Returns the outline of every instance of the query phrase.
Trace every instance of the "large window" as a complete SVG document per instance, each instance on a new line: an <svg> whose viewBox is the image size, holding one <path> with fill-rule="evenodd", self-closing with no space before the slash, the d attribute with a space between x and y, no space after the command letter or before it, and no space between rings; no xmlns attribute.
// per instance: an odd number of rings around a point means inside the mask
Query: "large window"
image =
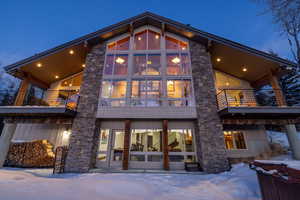
<svg viewBox="0 0 300 200"><path fill-rule="evenodd" d="M143 161L158 162L162 161L162 130L160 129L133 129L131 135L130 156L130 160L133 161Z"/></svg>
<svg viewBox="0 0 300 200"><path fill-rule="evenodd" d="M170 162L184 162L182 161L189 162L193 162L196 160L194 146L192 130L190 129L172 129L168 131L168 142L169 158Z"/></svg>
<svg viewBox="0 0 300 200"><path fill-rule="evenodd" d="M224 136L226 148L230 150L233 149L246 149L246 145L243 132L239 131L224 131Z"/></svg>
<svg viewBox="0 0 300 200"><path fill-rule="evenodd" d="M131 105L138 106L150 106L148 107L156 106L160 106L161 104L161 95L162 97L161 88L161 81L157 80L146 80L142 81L138 80L134 80L133 82L132 80L132 90L131 94L132 96L131 101Z"/></svg>
<svg viewBox="0 0 300 200"><path fill-rule="evenodd" d="M114 107L115 106L123 106L125 105L125 101L127 82L125 81L114 80L110 81L103 81L102 84L101 101L101 105L104 106L110 106Z"/></svg>
<svg viewBox="0 0 300 200"><path fill-rule="evenodd" d="M190 59L188 48L188 42L175 36L166 33L162 35L160 30L152 27L137 29L132 36L127 35L116 40L107 44L107 49L103 76L102 95L102 106L145 106L149 107L160 106L192 106L193 104L191 68Z"/></svg>

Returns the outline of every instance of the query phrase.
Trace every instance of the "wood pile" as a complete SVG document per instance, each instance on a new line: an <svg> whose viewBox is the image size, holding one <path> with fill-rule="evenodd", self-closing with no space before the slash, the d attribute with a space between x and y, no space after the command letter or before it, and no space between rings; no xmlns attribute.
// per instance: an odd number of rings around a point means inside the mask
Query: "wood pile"
<svg viewBox="0 0 300 200"><path fill-rule="evenodd" d="M5 162L5 166L14 167L39 168L48 167L53 167L54 163L54 158L55 156L53 152L53 146L49 141L45 140L36 140L38 141L28 142L24 142L12 143L10 146L8 154Z"/></svg>

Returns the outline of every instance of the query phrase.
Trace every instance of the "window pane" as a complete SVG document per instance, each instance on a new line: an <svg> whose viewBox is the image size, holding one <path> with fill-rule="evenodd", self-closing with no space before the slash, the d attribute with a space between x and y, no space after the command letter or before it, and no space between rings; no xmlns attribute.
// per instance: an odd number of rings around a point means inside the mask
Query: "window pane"
<svg viewBox="0 0 300 200"><path fill-rule="evenodd" d="M179 49L182 50L186 50L187 48L187 43L180 41L179 42Z"/></svg>
<svg viewBox="0 0 300 200"><path fill-rule="evenodd" d="M145 75L146 73L146 55L144 54L137 54L139 55L134 55L134 60L133 64L134 62L133 71L134 75Z"/></svg>
<svg viewBox="0 0 300 200"><path fill-rule="evenodd" d="M196 162L196 156L190 155L189 154L185 160L185 162Z"/></svg>
<svg viewBox="0 0 300 200"><path fill-rule="evenodd" d="M181 53L181 57L182 63L181 61L182 67L182 74L189 75L187 74L191 74L190 67L191 69L190 65L189 58L188 54L184 54L186 53L182 54Z"/></svg>
<svg viewBox="0 0 300 200"><path fill-rule="evenodd" d="M122 160L124 145L124 131L115 131L115 139L113 147L114 152L113 156L113 160L116 161L120 161Z"/></svg>
<svg viewBox="0 0 300 200"><path fill-rule="evenodd" d="M148 32L148 48L149 50L153 50L160 49L160 34L157 33L150 30Z"/></svg>
<svg viewBox="0 0 300 200"><path fill-rule="evenodd" d="M242 132L234 132L234 135L236 147L238 149L246 149L246 146L244 136Z"/></svg>
<svg viewBox="0 0 300 200"><path fill-rule="evenodd" d="M183 152L184 150L184 145L183 130L182 130L173 129L168 131L168 148L170 152Z"/></svg>
<svg viewBox="0 0 300 200"><path fill-rule="evenodd" d="M146 81L132 81L132 97L141 98L146 98L146 91L147 93L146 88L147 88L146 85Z"/></svg>
<svg viewBox="0 0 300 200"><path fill-rule="evenodd" d="M146 146L147 133L145 129L133 129L131 135L131 146L130 151L145 152L146 152L147 144Z"/></svg>
<svg viewBox="0 0 300 200"><path fill-rule="evenodd" d="M180 75L182 74L180 66L181 60L179 56L179 54L167 54L167 74L170 75Z"/></svg>
<svg viewBox="0 0 300 200"><path fill-rule="evenodd" d="M145 161L145 155L130 155L130 161Z"/></svg>
<svg viewBox="0 0 300 200"><path fill-rule="evenodd" d="M231 131L224 131L224 135L225 143L227 149L232 149L234 148L233 139Z"/></svg>
<svg viewBox="0 0 300 200"><path fill-rule="evenodd" d="M100 136L100 137L99 151L107 151L108 149L108 145L109 133L109 129L101 129Z"/></svg>
<svg viewBox="0 0 300 200"><path fill-rule="evenodd" d="M108 98L110 97L111 87L111 82L107 81L103 81L102 83L102 87L101 96L103 98Z"/></svg>
<svg viewBox="0 0 300 200"><path fill-rule="evenodd" d="M117 41L116 49L119 50L128 50L129 48L129 37L127 37L121 40Z"/></svg>
<svg viewBox="0 0 300 200"><path fill-rule="evenodd" d="M157 130L149 129L147 135L147 151L152 152L162 152L162 132L161 130Z"/></svg>
<svg viewBox="0 0 300 200"><path fill-rule="evenodd" d="M115 50L116 48L116 43L114 42L109 44L108 45L108 50Z"/></svg>
<svg viewBox="0 0 300 200"><path fill-rule="evenodd" d="M191 86L190 81L184 81L172 80L168 80L167 83L167 89L168 97L171 98L187 98L191 96Z"/></svg>
<svg viewBox="0 0 300 200"><path fill-rule="evenodd" d="M146 42L147 38L147 31L145 31L135 34L134 41L134 49L139 50L146 50L147 46L146 48L147 40Z"/></svg>
<svg viewBox="0 0 300 200"><path fill-rule="evenodd" d="M148 161L155 162L161 162L163 158L163 156L161 155L148 155L147 159L148 157Z"/></svg>
<svg viewBox="0 0 300 200"><path fill-rule="evenodd" d="M188 152L194 152L193 137L191 129L187 129L183 130L184 132L184 137L185 151Z"/></svg>
<svg viewBox="0 0 300 200"><path fill-rule="evenodd" d="M179 47L178 42L179 41L175 39L170 37L166 36L166 49L173 49L177 50Z"/></svg>
<svg viewBox="0 0 300 200"><path fill-rule="evenodd" d="M145 89L147 90L147 97L150 98L160 98L161 96L161 81L147 81L147 85Z"/></svg>
<svg viewBox="0 0 300 200"><path fill-rule="evenodd" d="M128 58L128 56L126 55L116 55L115 58L114 75L127 75Z"/></svg>
<svg viewBox="0 0 300 200"><path fill-rule="evenodd" d="M160 73L160 55L158 54L150 54L149 56L148 54L147 69L147 75L159 75Z"/></svg>
<svg viewBox="0 0 300 200"><path fill-rule="evenodd" d="M112 82L112 86L111 91L112 89L111 96L109 97L114 98L125 98L126 94L126 90L127 82L125 81L114 81Z"/></svg>
<svg viewBox="0 0 300 200"><path fill-rule="evenodd" d="M68 78L70 79L67 79L61 82L61 86L63 87L67 87L72 86L72 78Z"/></svg>
<svg viewBox="0 0 300 200"><path fill-rule="evenodd" d="M184 162L184 156L182 155L169 155L169 158L170 162Z"/></svg>
<svg viewBox="0 0 300 200"><path fill-rule="evenodd" d="M112 55L107 55L106 58L106 62L104 70L104 74L107 75L112 75L113 69L114 60L114 56Z"/></svg>

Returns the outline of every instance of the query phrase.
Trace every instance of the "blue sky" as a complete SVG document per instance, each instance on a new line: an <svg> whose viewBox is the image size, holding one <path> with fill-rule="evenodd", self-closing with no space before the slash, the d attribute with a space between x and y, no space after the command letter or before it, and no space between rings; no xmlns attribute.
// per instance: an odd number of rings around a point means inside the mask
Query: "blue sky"
<svg viewBox="0 0 300 200"><path fill-rule="evenodd" d="M259 15L263 9L260 5L256 5L249 0L209 0L211 1L197 0L182 1L176 0L149 0L145 1L127 0L120 1L116 0L112 1L92 0L53 0L49 1L37 0L28 0L24 1L16 0L9 0L1 2L0 11L0 62L3 66L14 62L68 41L141 13L145 11L149 11L195 27L200 29L261 50L267 50L272 49L277 52L283 57L289 57L289 50L286 40L280 36L269 15Z"/></svg>

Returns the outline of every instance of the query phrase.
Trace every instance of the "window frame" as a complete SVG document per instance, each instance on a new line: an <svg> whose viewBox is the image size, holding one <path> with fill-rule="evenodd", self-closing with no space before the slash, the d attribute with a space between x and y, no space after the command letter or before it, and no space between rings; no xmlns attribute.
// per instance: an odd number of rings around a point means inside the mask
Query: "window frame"
<svg viewBox="0 0 300 200"><path fill-rule="evenodd" d="M249 150L248 147L247 139L246 136L245 131L239 130L224 130L223 133L224 137L225 149L228 151L242 151ZM238 149L237 147L235 138L234 133L235 133L238 132L242 134L244 139L245 147L244 149ZM225 134L225 132L233 132L232 137L233 147L232 149L228 149L226 145Z"/></svg>
<svg viewBox="0 0 300 200"><path fill-rule="evenodd" d="M189 104L185 106L183 105L179 107L187 107L194 106L195 102L194 98L193 87L192 71L190 55L189 41L186 39L168 32L163 34L161 30L157 28L152 26L146 25L147 26L140 27L134 30L132 34L127 33L112 39L108 41L106 47L105 60L105 64L103 72L103 81L107 80L126 79L127 83L126 94L125 106L132 107L136 106L131 104L132 98L132 82L136 80L145 81L153 80L157 80L161 81L161 92L162 96L159 99L161 100L160 106L165 106L169 107L169 100L176 100L178 99L168 98L167 93L167 81L171 79L182 80L189 80L191 85L191 98L181 98L177 100L188 100ZM149 55L160 55L160 66L158 75L138 74L134 75L134 55L146 55L146 63ZM160 49L156 49L134 50L134 43L135 35L146 30L147 30L160 34ZM185 54L188 56L189 68L189 74L173 75L167 75L167 54L176 54L175 53L180 55ZM107 55L117 55L120 54L128 54L127 75L114 75L114 71L111 75L105 75L105 68L107 60ZM181 41L187 44L187 48L185 50L175 49L166 49L166 37L170 37L179 41ZM129 36L129 50L109 50L107 45L120 40L124 39ZM182 63L180 63L181 71L182 69ZM148 47L148 38L147 40L147 49ZM146 71L148 68L146 64Z"/></svg>

